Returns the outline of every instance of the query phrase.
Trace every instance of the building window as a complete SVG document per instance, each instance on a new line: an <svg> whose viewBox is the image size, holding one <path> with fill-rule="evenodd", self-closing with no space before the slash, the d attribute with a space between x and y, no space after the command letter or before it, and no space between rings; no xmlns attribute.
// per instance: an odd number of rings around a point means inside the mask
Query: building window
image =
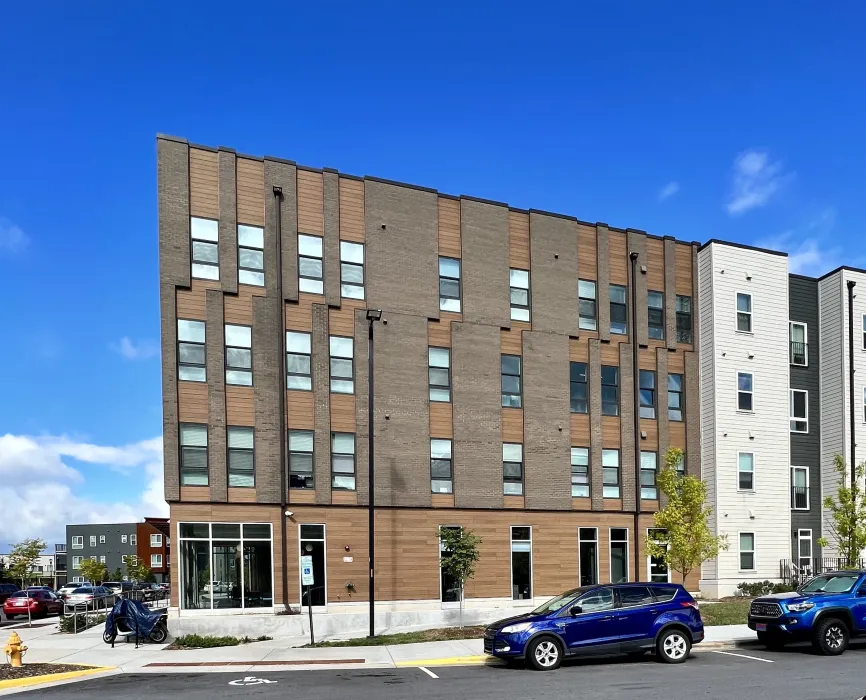
<svg viewBox="0 0 866 700"><path fill-rule="evenodd" d="M791 482L792 486L791 501L791 506L793 510L809 510L809 469L806 467L791 467Z"/></svg>
<svg viewBox="0 0 866 700"><path fill-rule="evenodd" d="M501 402L503 407L511 407L520 408L522 404L521 396L522 392L521 381L521 357L514 355L501 355Z"/></svg>
<svg viewBox="0 0 866 700"><path fill-rule="evenodd" d="M448 494L453 492L452 455L452 444L450 439L430 439L431 493L443 493Z"/></svg>
<svg viewBox="0 0 866 700"><path fill-rule="evenodd" d="M503 443L502 448L504 495L523 495L523 444Z"/></svg>
<svg viewBox="0 0 866 700"><path fill-rule="evenodd" d="M754 454L746 452L738 452L738 490L743 491L754 491Z"/></svg>
<svg viewBox="0 0 866 700"><path fill-rule="evenodd" d="M122 544L126 544L128 541L128 537L125 533L124 535L121 535L121 542Z"/></svg>
<svg viewBox="0 0 866 700"><path fill-rule="evenodd" d="M444 257L439 257L439 284L440 310L455 312L461 312L461 262L459 259Z"/></svg>
<svg viewBox="0 0 866 700"><path fill-rule="evenodd" d="M72 569L80 569L81 563L84 557L80 556L73 556L72 559Z"/></svg>
<svg viewBox="0 0 866 700"><path fill-rule="evenodd" d="M191 243L192 247L191 256L191 275L195 278L214 280L219 280L219 270L218 221L214 220L191 217L190 221Z"/></svg>
<svg viewBox="0 0 866 700"><path fill-rule="evenodd" d="M252 342L251 327L225 324L226 361L226 384L252 386L253 382L252 361L252 353L251 348Z"/></svg>
<svg viewBox="0 0 866 700"><path fill-rule="evenodd" d="M451 402L450 358L450 349L438 347L428 347L428 366L429 400L435 402Z"/></svg>
<svg viewBox="0 0 866 700"><path fill-rule="evenodd" d="M299 256L298 261L299 283L299 291L315 294L323 294L323 246L321 237L298 234L298 246Z"/></svg>
<svg viewBox="0 0 866 700"><path fill-rule="evenodd" d="M619 415L618 367L614 366L601 366L601 389L602 415L615 416Z"/></svg>
<svg viewBox="0 0 866 700"><path fill-rule="evenodd" d="M101 564L105 564L106 562L106 556L104 555L100 555L99 557L99 561Z"/></svg>
<svg viewBox="0 0 866 700"><path fill-rule="evenodd" d="M238 246L238 283L257 286L264 286L265 282L264 253L264 232L262 227L239 224L237 228Z"/></svg>
<svg viewBox="0 0 866 700"><path fill-rule="evenodd" d="M129 555L122 555L121 558L121 562L124 564L128 563L127 562L127 556Z"/></svg>
<svg viewBox="0 0 866 700"><path fill-rule="evenodd" d="M610 561L611 583L623 583L628 582L628 528L610 528Z"/></svg>
<svg viewBox="0 0 866 700"><path fill-rule="evenodd" d="M83 536L73 536L71 539L71 549L83 549Z"/></svg>
<svg viewBox="0 0 866 700"><path fill-rule="evenodd" d="M511 526L511 572L512 596L514 600L532 600L532 548L531 527L521 526Z"/></svg>
<svg viewBox="0 0 866 700"><path fill-rule="evenodd" d="M692 343L692 300L690 296L676 295L676 317L677 339L677 343Z"/></svg>
<svg viewBox="0 0 866 700"><path fill-rule="evenodd" d="M603 480L603 498L620 498L620 484L619 453L619 449L602 449L602 456Z"/></svg>
<svg viewBox="0 0 866 700"><path fill-rule="evenodd" d="M340 241L341 265L341 297L364 300L365 296L364 282L364 245L346 241Z"/></svg>
<svg viewBox="0 0 866 700"><path fill-rule="evenodd" d="M675 465L675 470L680 478L685 475L686 471L686 456L684 451L683 451Z"/></svg>
<svg viewBox="0 0 866 700"><path fill-rule="evenodd" d="M648 500L658 500L658 492L656 483L657 471L657 453L640 451L640 473L641 499Z"/></svg>
<svg viewBox="0 0 866 700"><path fill-rule="evenodd" d="M665 559L654 557L648 557L648 562L649 580L654 583L666 583L670 582L670 571ZM664 540L660 539L666 534L666 530L658 528L648 528L647 533L648 539L658 544ZM659 599L660 589L654 587L653 591Z"/></svg>
<svg viewBox="0 0 866 700"><path fill-rule="evenodd" d="M208 486L208 426L201 424L180 424L180 445L181 449L180 460L181 485L188 486Z"/></svg>
<svg viewBox="0 0 866 700"><path fill-rule="evenodd" d="M648 370L639 370L639 418L656 419L655 403L656 383L656 372Z"/></svg>
<svg viewBox="0 0 866 700"><path fill-rule="evenodd" d="M313 431L297 430L290 430L288 439L289 445L289 456L290 488L303 489L314 489L314 483L314 436Z"/></svg>
<svg viewBox="0 0 866 700"><path fill-rule="evenodd" d="M801 366L807 366L808 360L807 325L804 323L791 321L790 324L790 360L791 364Z"/></svg>
<svg viewBox="0 0 866 700"><path fill-rule="evenodd" d="M531 317L530 312L530 274L528 270L510 269L510 316L512 320L529 322Z"/></svg>
<svg viewBox="0 0 866 700"><path fill-rule="evenodd" d="M682 401L683 385L683 374L668 374L668 419L671 421L683 421Z"/></svg>
<svg viewBox="0 0 866 700"><path fill-rule="evenodd" d="M331 455L332 469L332 489L352 490L356 490L355 463L355 435L351 433L332 433Z"/></svg>
<svg viewBox="0 0 866 700"><path fill-rule="evenodd" d="M287 389L294 390L304 390L308 391L312 389L311 366L311 333L296 331L286 331L286 345L287 355L286 359L287 379Z"/></svg>
<svg viewBox="0 0 866 700"><path fill-rule="evenodd" d="M129 541L130 545L135 546L137 545L137 534L131 534L129 537Z"/></svg>
<svg viewBox="0 0 866 700"><path fill-rule="evenodd" d="M441 602L459 602L460 598L460 586L459 581L444 570L441 566L441 560L447 559L451 555L451 551L446 548L442 541L441 534L443 530L461 531L461 526L440 526L439 550L440 562L440 598Z"/></svg>
<svg viewBox="0 0 866 700"><path fill-rule="evenodd" d="M739 562L740 570L745 571L750 571L755 570L755 537L754 533L739 533Z"/></svg>
<svg viewBox="0 0 866 700"><path fill-rule="evenodd" d="M99 538L99 542L100 544L104 544L106 541L106 536L104 535L100 535Z"/></svg>
<svg viewBox="0 0 866 700"><path fill-rule="evenodd" d="M184 381L195 381L202 382L206 381L206 325L204 321L178 319L177 323L178 343L178 379Z"/></svg>
<svg viewBox="0 0 866 700"><path fill-rule="evenodd" d="M584 414L588 413L587 364L582 362L570 362L570 411L573 413L579 413Z"/></svg>
<svg viewBox="0 0 866 700"><path fill-rule="evenodd" d="M228 487L255 487L255 467L254 432L253 427L238 427L230 426L227 430L228 462Z"/></svg>
<svg viewBox="0 0 866 700"><path fill-rule="evenodd" d="M95 536L90 536L89 539L89 543L90 547L96 547L97 543L97 537Z"/></svg>
<svg viewBox="0 0 866 700"><path fill-rule="evenodd" d="M752 295L743 293L737 293L736 297L737 313L737 323L736 330L740 332L752 333Z"/></svg>
<svg viewBox="0 0 866 700"><path fill-rule="evenodd" d="M151 554L151 568L162 568L162 554Z"/></svg>
<svg viewBox="0 0 866 700"><path fill-rule="evenodd" d="M150 534L150 547L162 547L162 534Z"/></svg>
<svg viewBox="0 0 866 700"><path fill-rule="evenodd" d="M790 431L796 433L808 433L808 391L797 389L790 389Z"/></svg>
<svg viewBox="0 0 866 700"><path fill-rule="evenodd" d="M626 287L618 285L610 285L610 333L627 335L627 292Z"/></svg>
<svg viewBox="0 0 866 700"><path fill-rule="evenodd" d="M330 389L332 393L354 394L354 339L349 337L330 336Z"/></svg>
<svg viewBox="0 0 866 700"><path fill-rule="evenodd" d="M98 557L95 555L89 557L90 560L95 562L98 561Z"/></svg>
<svg viewBox="0 0 866 700"><path fill-rule="evenodd" d="M598 532L597 528L591 527L581 527L579 530L579 574L580 586L589 586L598 584L599 573L598 552Z"/></svg>
<svg viewBox="0 0 866 700"><path fill-rule="evenodd" d="M585 330L597 330L597 290L595 281L579 280L578 283L579 305L579 328Z"/></svg>
<svg viewBox="0 0 866 700"><path fill-rule="evenodd" d="M753 412L753 375L750 373L738 372L737 376L738 398L738 410L742 411Z"/></svg>
<svg viewBox="0 0 866 700"><path fill-rule="evenodd" d="M585 447L571 447L571 471L572 497L578 497L585 498L590 496L589 473L589 449Z"/></svg>
<svg viewBox="0 0 866 700"><path fill-rule="evenodd" d="M651 339L664 340L665 334L664 309L664 293L655 291L648 291L648 337Z"/></svg>
<svg viewBox="0 0 866 700"><path fill-rule="evenodd" d="M798 529L797 534L797 541L798 565L802 570L811 571L812 563L812 529ZM862 592L863 587L859 588Z"/></svg>

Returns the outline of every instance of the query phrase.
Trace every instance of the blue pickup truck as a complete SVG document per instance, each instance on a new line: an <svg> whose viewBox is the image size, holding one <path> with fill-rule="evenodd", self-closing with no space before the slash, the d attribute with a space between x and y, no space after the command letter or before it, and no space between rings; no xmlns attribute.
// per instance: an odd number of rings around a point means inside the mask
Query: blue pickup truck
<svg viewBox="0 0 866 700"><path fill-rule="evenodd" d="M780 648L789 642L810 641L817 652L827 655L840 655L846 650L851 637L866 635L866 571L839 571L820 575L812 579L796 592L774 594L755 599L751 604L748 619L748 626L757 632L758 639L769 648Z"/></svg>

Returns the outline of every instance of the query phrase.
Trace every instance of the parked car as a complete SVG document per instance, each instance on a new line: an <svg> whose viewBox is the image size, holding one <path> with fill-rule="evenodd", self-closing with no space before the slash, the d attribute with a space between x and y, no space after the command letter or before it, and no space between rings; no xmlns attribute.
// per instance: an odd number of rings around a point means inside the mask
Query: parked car
<svg viewBox="0 0 866 700"><path fill-rule="evenodd" d="M18 586L14 584L10 584L0 583L0 603L4 602L11 596L16 593L20 590Z"/></svg>
<svg viewBox="0 0 866 700"><path fill-rule="evenodd" d="M142 583L136 585L136 592L141 599L145 601L153 601L165 599L167 593L158 583Z"/></svg>
<svg viewBox="0 0 866 700"><path fill-rule="evenodd" d="M52 592L39 590L29 590L27 591L19 591L10 596L3 604L3 611L7 618L11 620L20 615L27 616L29 611L30 617L42 617L52 613L63 613L63 603Z"/></svg>
<svg viewBox="0 0 866 700"><path fill-rule="evenodd" d="M70 607L87 605L91 608L100 609L113 607L118 597L114 592L107 588L100 586L83 586L75 589L68 595L65 601L66 605Z"/></svg>
<svg viewBox="0 0 866 700"><path fill-rule="evenodd" d="M769 648L780 648L788 643L796 641L810 641L817 652L826 655L840 655L847 649L851 637L866 635L866 571L840 571L827 573L814 577L797 591L764 596L757 598L751 603L748 618L748 626L757 632L758 639Z"/></svg>
<svg viewBox="0 0 866 700"><path fill-rule="evenodd" d="M69 583L65 584L59 588L57 592L57 596L62 600L66 600L71 593L77 588L92 585L88 582L84 582L80 583Z"/></svg>
<svg viewBox="0 0 866 700"><path fill-rule="evenodd" d="M102 582L102 587L109 589L115 594L128 593L134 590L135 586L132 582L126 581L119 582Z"/></svg>
<svg viewBox="0 0 866 700"><path fill-rule="evenodd" d="M693 644L703 641L704 629L697 603L683 586L676 584L646 583L630 583L588 586L572 589L551 600L529 613L499 621L485 628L484 653L508 660L522 659L538 670L552 670L559 667L564 657L590 653L625 653L638 656L654 649L658 659L667 663L685 663Z"/></svg>
<svg viewBox="0 0 866 700"><path fill-rule="evenodd" d="M50 592L55 593L54 589L50 586L46 585L40 586L28 586L26 590L30 591L31 590L41 590Z"/></svg>

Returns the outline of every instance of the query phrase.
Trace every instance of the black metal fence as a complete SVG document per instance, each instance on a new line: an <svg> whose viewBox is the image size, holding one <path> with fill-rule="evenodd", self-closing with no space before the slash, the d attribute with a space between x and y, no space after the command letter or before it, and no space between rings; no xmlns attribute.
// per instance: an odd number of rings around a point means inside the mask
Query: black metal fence
<svg viewBox="0 0 866 700"><path fill-rule="evenodd" d="M856 569L861 570L866 568L866 560L860 558L851 564L844 557L825 557L821 558L802 558L795 560L780 560L780 577L784 583L794 586L799 586L815 576L828 572L834 571Z"/></svg>

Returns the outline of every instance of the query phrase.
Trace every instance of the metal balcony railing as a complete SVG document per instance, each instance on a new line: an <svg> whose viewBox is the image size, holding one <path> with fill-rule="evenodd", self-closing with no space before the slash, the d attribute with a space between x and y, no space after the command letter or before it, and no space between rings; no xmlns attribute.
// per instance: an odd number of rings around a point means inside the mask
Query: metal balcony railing
<svg viewBox="0 0 866 700"><path fill-rule="evenodd" d="M813 577L828 572L844 570L862 570L866 562L862 559L849 563L845 558L839 557L809 558L802 557L795 560L780 560L780 577L782 581L794 586L800 586Z"/></svg>
<svg viewBox="0 0 866 700"><path fill-rule="evenodd" d="M809 510L809 488L801 486L792 486L791 491L791 508L797 510Z"/></svg>
<svg viewBox="0 0 866 700"><path fill-rule="evenodd" d="M807 344L803 342L796 342L792 341L790 344L791 348L791 363L797 365L806 365L806 360Z"/></svg>

